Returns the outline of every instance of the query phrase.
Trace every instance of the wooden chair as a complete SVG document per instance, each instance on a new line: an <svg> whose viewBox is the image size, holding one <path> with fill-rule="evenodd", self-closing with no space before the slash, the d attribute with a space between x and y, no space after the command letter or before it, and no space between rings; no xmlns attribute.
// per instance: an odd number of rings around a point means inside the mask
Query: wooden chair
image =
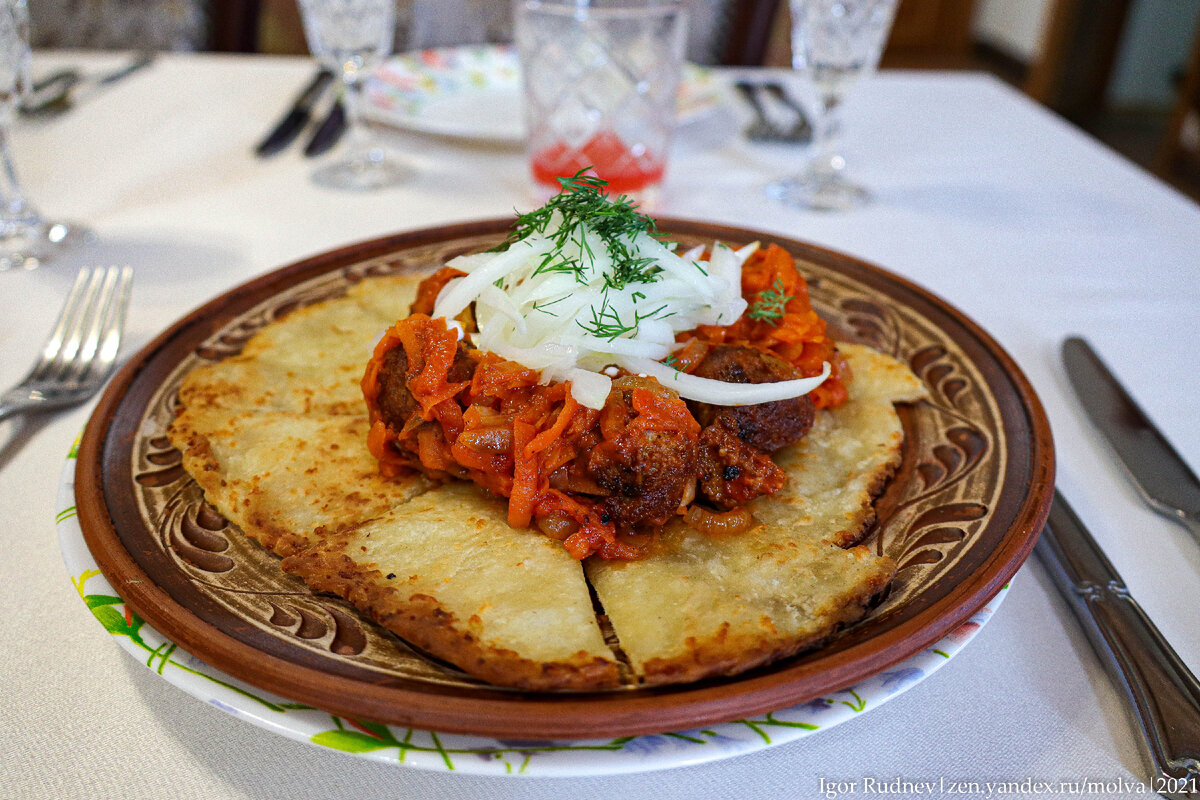
<svg viewBox="0 0 1200 800"><path fill-rule="evenodd" d="M727 20L720 63L726 65L736 65L759 66L763 65L775 21L780 9L780 0L757 0L741 2L734 0L723 5Z"/></svg>
<svg viewBox="0 0 1200 800"><path fill-rule="evenodd" d="M1079 124L1087 124L1103 108L1131 5L1130 0L1052 0L1048 23L1039 55L1031 67L1025 89L1032 98Z"/></svg>
<svg viewBox="0 0 1200 800"><path fill-rule="evenodd" d="M261 9L261 0L210 0L208 13L210 26L209 33L209 49L220 52L258 52L259 28Z"/></svg>

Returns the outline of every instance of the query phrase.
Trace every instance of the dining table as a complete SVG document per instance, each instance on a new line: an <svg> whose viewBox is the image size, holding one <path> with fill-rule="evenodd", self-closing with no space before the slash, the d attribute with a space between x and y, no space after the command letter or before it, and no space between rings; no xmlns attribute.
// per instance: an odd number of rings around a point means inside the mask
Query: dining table
<svg viewBox="0 0 1200 800"><path fill-rule="evenodd" d="M96 400L75 408L0 422L0 604L10 620L0 628L0 798L188 798L599 798L1032 797L1140 797L1153 795L1137 729L1072 612L1036 556L1023 563L983 627L945 665L877 706L834 726L719 757L688 755L649 768L617 764L497 775L456 762L437 766L396 757L369 758L297 740L188 693L120 646L91 609L55 535L71 453ZM1055 481L1185 665L1200 672L1200 541L1144 504L1068 384L1059 347L1072 334L1088 339L1194 471L1200 472L1197 377L1200 372L1200 205L992 75L973 72L882 71L852 88L843 110L847 169L874 194L869 205L840 213L781 206L763 192L770 180L800 170L808 150L801 144L751 142L743 135L751 113L731 90L677 128L655 214L740 228L819 245L877 265L939 297L978 324L1010 355L1039 397L1054 436ZM31 271L0 272L0 387L17 383L35 359L80 266L131 265L134 287L120 354L126 361L182 316L240 284L307 257L389 234L510 215L536 205L521 143L374 123L389 156L412 168L407 182L375 192L346 192L317 185L300 142L267 159L253 149L315 72L306 56L168 54L52 118L16 117L9 141L22 188L44 215L87 225L92 241ZM128 53L34 52L34 76L68 66L95 73L120 65ZM722 86L738 76L796 81L787 70L716 68Z"/></svg>

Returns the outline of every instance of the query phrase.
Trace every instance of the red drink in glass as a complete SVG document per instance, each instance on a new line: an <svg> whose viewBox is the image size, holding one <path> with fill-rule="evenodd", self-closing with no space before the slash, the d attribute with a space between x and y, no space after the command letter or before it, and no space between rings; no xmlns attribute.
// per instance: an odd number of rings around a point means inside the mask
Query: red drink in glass
<svg viewBox="0 0 1200 800"><path fill-rule="evenodd" d="M530 162L532 175L538 185L554 193L560 188L557 178L570 177L584 170L608 182L608 191L615 195L638 195L662 182L665 161L660 154L647 151L643 145L628 146L613 132L602 130L580 147L573 148L560 141L531 154Z"/></svg>
<svg viewBox="0 0 1200 800"><path fill-rule="evenodd" d="M628 195L648 210L652 208L662 181L674 126L686 23L685 0L521 0L516 4L515 37L521 61L530 170L538 200L559 192L558 179L586 171L608 182L610 193Z"/></svg>

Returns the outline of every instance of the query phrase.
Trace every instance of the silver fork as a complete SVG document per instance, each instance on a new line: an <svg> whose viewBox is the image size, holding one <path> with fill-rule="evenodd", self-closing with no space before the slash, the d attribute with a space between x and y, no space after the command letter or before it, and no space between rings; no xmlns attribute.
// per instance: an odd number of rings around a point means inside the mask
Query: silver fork
<svg viewBox="0 0 1200 800"><path fill-rule="evenodd" d="M132 272L131 267L106 267L80 271L38 360L25 378L17 385L0 395L0 420L19 413L42 411L73 405L82 402L97 392L110 374L115 364L123 331L131 288Z"/></svg>

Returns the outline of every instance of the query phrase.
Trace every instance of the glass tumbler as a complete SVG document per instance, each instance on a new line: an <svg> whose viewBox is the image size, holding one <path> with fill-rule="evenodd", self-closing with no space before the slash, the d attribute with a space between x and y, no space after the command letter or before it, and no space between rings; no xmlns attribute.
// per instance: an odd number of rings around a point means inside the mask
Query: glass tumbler
<svg viewBox="0 0 1200 800"><path fill-rule="evenodd" d="M627 195L647 209L654 205L662 182L675 125L676 103L687 23L683 0L516 0L515 29L523 79L529 165L537 197L542 200L559 191L558 177L570 177L584 170L608 182L610 193Z"/></svg>

